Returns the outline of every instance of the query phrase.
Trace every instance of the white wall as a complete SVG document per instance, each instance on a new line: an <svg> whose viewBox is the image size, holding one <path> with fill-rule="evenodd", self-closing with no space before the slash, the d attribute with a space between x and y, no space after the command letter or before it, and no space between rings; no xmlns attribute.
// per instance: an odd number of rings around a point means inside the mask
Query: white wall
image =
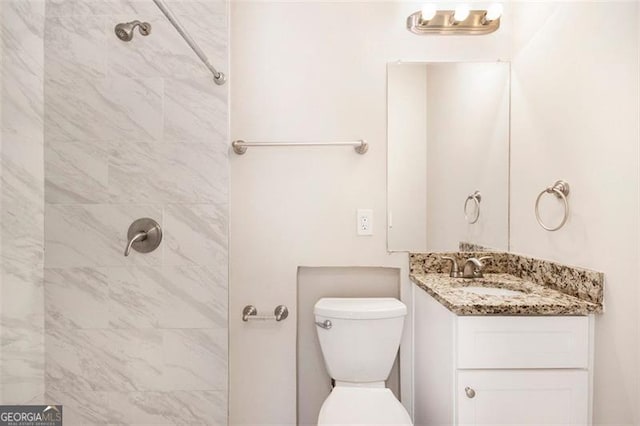
<svg viewBox="0 0 640 426"><path fill-rule="evenodd" d="M517 3L514 8L512 134L511 242L513 251L603 271L606 277L605 292L606 312L596 318L595 391L594 422L598 424L637 424L640 420L638 409L638 298L639 164L638 157L639 131L638 2L551 2L547 3ZM564 179L571 184L570 202L572 211L569 222L559 231L551 233L543 230L535 221L533 206L538 193L557 179ZM544 203L544 213L549 221L559 220L558 202L551 197ZM604 16L616 16L616 25L602 25Z"/></svg>
<svg viewBox="0 0 640 426"><path fill-rule="evenodd" d="M419 4L399 3L311 3L233 2L231 10L231 139L266 140L368 139L371 148L365 156L356 155L351 148L275 148L251 149L243 156L231 157L230 358L231 377L230 412L232 424L295 424L295 350L296 272L298 266L389 266L402 268L403 290L407 295L408 260L405 254L389 255L386 250L386 96L387 62L398 60L471 60L490 61L509 58L509 22L499 32L485 37L430 38L412 35L404 28L406 17L419 8ZM257 327L240 320L241 307L250 303L267 310L281 303L288 305L293 315L281 324ZM355 232L355 214L358 206L374 209L374 236L358 237Z"/></svg>
<svg viewBox="0 0 640 426"><path fill-rule="evenodd" d="M232 138L261 139L368 138L372 150L362 158L345 149L256 149L232 159L231 238L231 421L240 424L294 424L295 414L295 321L259 331L245 326L239 319L240 308L249 302L271 307L284 302L295 312L295 273L297 265L385 265L406 267L406 257L386 254L384 232L386 62L394 60L480 60L509 59L510 43L509 22L513 18L517 24L513 39L512 245L514 251L602 270L607 274L606 313L596 320L596 364L594 421L605 424L632 424L638 422L638 255L638 16L637 3L516 3L515 18L506 13L501 31L488 37L419 38L406 32L403 21L419 5L384 3L263 3L239 2L232 5ZM553 234L542 230L533 218L533 203L538 192L560 177L571 182L572 218L564 229ZM375 236L364 238L354 236L355 208L372 207L376 212ZM616 25L603 25L602 16L615 16ZM545 203L545 212L557 206Z"/></svg>

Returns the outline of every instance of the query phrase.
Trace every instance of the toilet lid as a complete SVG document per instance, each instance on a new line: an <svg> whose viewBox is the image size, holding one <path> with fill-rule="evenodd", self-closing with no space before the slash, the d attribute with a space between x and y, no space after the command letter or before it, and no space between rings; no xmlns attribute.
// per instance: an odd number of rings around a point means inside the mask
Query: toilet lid
<svg viewBox="0 0 640 426"><path fill-rule="evenodd" d="M331 393L325 401L320 411L318 422L318 426L374 425L412 425L411 419L403 406L388 388L370 388L337 386Z"/></svg>

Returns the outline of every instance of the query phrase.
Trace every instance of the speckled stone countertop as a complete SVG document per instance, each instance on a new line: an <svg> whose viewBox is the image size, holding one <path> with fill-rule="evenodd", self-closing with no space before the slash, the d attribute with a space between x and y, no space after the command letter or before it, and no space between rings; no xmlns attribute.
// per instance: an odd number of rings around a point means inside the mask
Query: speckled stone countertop
<svg viewBox="0 0 640 426"><path fill-rule="evenodd" d="M551 262L501 252L430 253L410 255L410 279L452 312L458 315L585 315L593 313L601 313L603 309L602 302L604 275L598 272L556 264ZM441 256L452 256L458 259L461 266L464 259L489 255L494 258L486 264L484 278L476 279L450 278L448 274L449 270L448 262L441 260ZM524 294L511 296L483 295L464 291L463 287L492 287L522 292Z"/></svg>

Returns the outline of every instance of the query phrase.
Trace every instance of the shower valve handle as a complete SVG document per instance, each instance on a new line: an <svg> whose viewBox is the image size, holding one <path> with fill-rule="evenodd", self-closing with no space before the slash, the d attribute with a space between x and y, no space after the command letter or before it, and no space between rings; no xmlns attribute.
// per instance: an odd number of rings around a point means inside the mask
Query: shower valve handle
<svg viewBox="0 0 640 426"><path fill-rule="evenodd" d="M138 241L142 241L147 238L147 232L143 231L141 231L134 235L133 238L130 238L124 252L125 257L129 256L133 244Z"/></svg>
<svg viewBox="0 0 640 426"><path fill-rule="evenodd" d="M129 228L127 234L128 242L124 252L125 257L130 255L132 249L142 253L147 253L153 251L160 245L162 238L162 231L160 226L155 220L148 218L142 218L134 221Z"/></svg>

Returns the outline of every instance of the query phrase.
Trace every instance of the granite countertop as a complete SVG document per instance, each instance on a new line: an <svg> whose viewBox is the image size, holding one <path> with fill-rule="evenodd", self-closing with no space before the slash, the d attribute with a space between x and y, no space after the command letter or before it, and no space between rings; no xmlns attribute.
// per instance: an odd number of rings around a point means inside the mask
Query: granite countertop
<svg viewBox="0 0 640 426"><path fill-rule="evenodd" d="M567 315L585 315L604 312L604 273L507 252L469 252L446 252L410 253L410 279L452 312L458 315ZM448 275L452 265L443 256L453 257L459 265L463 265L465 261L471 257L489 256L484 268L484 278L474 279L452 278ZM465 286L502 288L522 292L522 295L505 296L476 294L461 290Z"/></svg>
<svg viewBox="0 0 640 426"><path fill-rule="evenodd" d="M410 277L411 281L424 290L452 312L459 315L583 315L600 312L601 306L561 292L506 273L485 274L484 278L471 279L457 278L451 278L448 274L436 273L412 273ZM463 291L462 287L494 287L523 292L525 294L509 296L481 295Z"/></svg>

